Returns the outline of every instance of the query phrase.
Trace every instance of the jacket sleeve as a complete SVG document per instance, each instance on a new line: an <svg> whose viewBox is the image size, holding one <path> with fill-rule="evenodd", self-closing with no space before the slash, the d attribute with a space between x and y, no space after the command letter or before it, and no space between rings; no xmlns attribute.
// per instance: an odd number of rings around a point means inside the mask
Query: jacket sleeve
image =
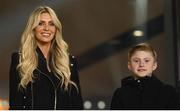
<svg viewBox="0 0 180 111"><path fill-rule="evenodd" d="M9 91L10 89L9 97L10 107L11 111L13 109L22 109L23 104L22 106L23 97L22 93L18 91L18 85L20 81L19 75L17 70L16 69L17 66L19 62L18 63L19 59L19 54L17 53L13 53L11 57L11 63L9 73Z"/></svg>
<svg viewBox="0 0 180 111"><path fill-rule="evenodd" d="M72 85L71 92L71 98L70 96L71 101L71 105L72 109L83 109L83 101L81 93L81 90L79 78L78 72L77 68L78 70L77 65L77 60L73 55L72 57L71 55L70 60L71 64L70 62L71 68L71 79L77 86L77 88L76 88L73 86Z"/></svg>
<svg viewBox="0 0 180 111"><path fill-rule="evenodd" d="M171 109L175 110L180 109L180 105L179 94L178 96L179 93L178 92L174 87L170 86L166 86L166 90L167 88L166 93L167 91L169 96L168 99L168 104L167 109L170 109L173 110Z"/></svg>
<svg viewBox="0 0 180 111"><path fill-rule="evenodd" d="M117 88L113 95L111 102L110 110L111 109L112 110L116 110L123 109L123 103L121 97L121 92L119 87L118 90Z"/></svg>

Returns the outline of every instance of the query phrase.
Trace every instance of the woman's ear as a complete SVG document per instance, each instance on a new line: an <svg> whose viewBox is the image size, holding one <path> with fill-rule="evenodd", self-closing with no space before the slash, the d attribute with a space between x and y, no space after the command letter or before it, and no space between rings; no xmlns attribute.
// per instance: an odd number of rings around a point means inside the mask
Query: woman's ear
<svg viewBox="0 0 180 111"><path fill-rule="evenodd" d="M157 66L157 62L154 62L153 69L153 71L156 70Z"/></svg>

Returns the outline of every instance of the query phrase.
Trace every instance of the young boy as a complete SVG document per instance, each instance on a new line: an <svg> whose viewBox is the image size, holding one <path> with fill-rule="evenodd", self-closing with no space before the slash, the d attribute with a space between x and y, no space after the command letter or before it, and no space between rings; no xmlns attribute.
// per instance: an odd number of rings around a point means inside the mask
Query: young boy
<svg viewBox="0 0 180 111"><path fill-rule="evenodd" d="M178 102L178 98L177 94L175 90L172 86L166 85L154 76L153 72L157 67L157 55L155 51L150 45L145 43L142 43L137 45L130 50L128 54L128 69L133 73L132 76L126 78L122 80L122 86L115 91L111 102L111 109L162 109L178 109L179 107Z"/></svg>

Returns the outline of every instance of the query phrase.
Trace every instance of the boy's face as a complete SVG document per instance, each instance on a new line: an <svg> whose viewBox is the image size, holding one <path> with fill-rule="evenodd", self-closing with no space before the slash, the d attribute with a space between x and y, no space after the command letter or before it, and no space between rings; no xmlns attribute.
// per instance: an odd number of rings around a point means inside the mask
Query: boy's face
<svg viewBox="0 0 180 111"><path fill-rule="evenodd" d="M128 66L129 70L130 70L136 75L134 76L140 77L144 77L152 74L152 73L157 67L157 63L153 57L151 52L145 51L136 51L132 56L130 59L129 63L128 61Z"/></svg>

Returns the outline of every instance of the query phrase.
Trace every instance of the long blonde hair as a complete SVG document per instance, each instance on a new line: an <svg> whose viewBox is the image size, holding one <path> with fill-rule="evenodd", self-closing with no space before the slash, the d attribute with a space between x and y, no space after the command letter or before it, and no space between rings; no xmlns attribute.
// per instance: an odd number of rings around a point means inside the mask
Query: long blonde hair
<svg viewBox="0 0 180 111"><path fill-rule="evenodd" d="M33 82L33 71L37 68L38 64L38 56L36 52L37 45L35 37L34 30L39 23L39 19L41 14L44 13L49 13L51 16L56 27L56 33L54 38L52 42L51 49L50 48L51 54L52 54L50 60L51 58L52 64L51 69L54 74L57 74L59 78L60 76L61 82L61 87L64 86L64 89L68 89L69 84L72 84L76 86L76 84L70 80L71 72L70 74L69 60L68 47L67 43L63 40L62 35L62 26L54 11L50 7L46 6L39 6L41 7L37 7L32 13L29 18L25 29L22 35L21 39L20 50L19 48L20 54L19 63L17 67L18 70L21 78L20 83L19 85L25 88L29 82Z"/></svg>

